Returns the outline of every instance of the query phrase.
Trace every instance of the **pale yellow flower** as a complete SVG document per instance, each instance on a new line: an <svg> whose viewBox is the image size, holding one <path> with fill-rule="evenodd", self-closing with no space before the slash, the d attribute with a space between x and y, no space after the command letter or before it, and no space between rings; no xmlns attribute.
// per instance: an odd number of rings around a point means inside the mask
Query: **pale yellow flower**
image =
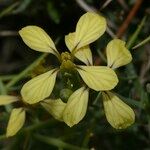
<svg viewBox="0 0 150 150"><path fill-rule="evenodd" d="M9 121L7 126L6 137L10 137L15 135L22 127L24 125L25 119L25 109L22 107L18 108L16 108L12 109L10 116ZM13 103L18 101L19 100L18 97L5 95L1 95L0 98L0 105L5 105Z"/></svg>
<svg viewBox="0 0 150 150"><path fill-rule="evenodd" d="M117 96L113 93L109 91L104 91L106 92L102 92L103 102L105 114L108 121L111 125L112 126L117 129L122 129L126 128L132 124L133 124L135 120L135 116L134 111ZM127 48L125 46L125 42L116 38L108 43L106 50L107 60L107 65L111 68L115 69L122 66L127 64L131 62L132 58L131 54Z"/></svg>
<svg viewBox="0 0 150 150"><path fill-rule="evenodd" d="M106 22L105 18L95 13L89 12L80 17L78 22L76 28L75 32L65 36L65 42L68 48L71 53L65 52L60 55L55 46L54 43L44 30L39 27L35 26L29 26L22 28L19 32L24 42L32 49L37 51L51 53L55 55L60 60L61 64L60 68L54 69L47 72L32 79L26 83L23 87L21 91L22 96L25 102L32 104L36 103L46 98L51 94L55 84L56 80L56 76L59 70L69 71L72 70L77 70L81 77L88 87L92 89L97 91L104 90L110 90L114 88L118 83L118 79L114 71L110 68L106 66L92 66L93 63L92 58L92 53L88 45L98 39L106 30ZM84 63L89 66L74 65L72 55Z"/></svg>

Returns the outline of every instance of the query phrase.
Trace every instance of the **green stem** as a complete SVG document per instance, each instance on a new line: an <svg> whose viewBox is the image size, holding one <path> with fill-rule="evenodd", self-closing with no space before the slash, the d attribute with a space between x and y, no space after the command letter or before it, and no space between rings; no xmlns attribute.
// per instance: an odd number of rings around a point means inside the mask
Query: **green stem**
<svg viewBox="0 0 150 150"><path fill-rule="evenodd" d="M33 136L35 137L35 138L40 141L47 143L47 144L55 146L59 148L62 148L70 150L89 150L86 148L81 148L77 146L70 144L67 143L60 140L61 139L55 138L50 137L37 134Z"/></svg>
<svg viewBox="0 0 150 150"><path fill-rule="evenodd" d="M137 107L141 109L144 109L144 105L142 104L138 101L134 100L130 98L127 98L123 96L116 93L117 96L118 94L118 98L119 97L123 100L127 102L129 104L135 107Z"/></svg>
<svg viewBox="0 0 150 150"><path fill-rule="evenodd" d="M27 74L37 66L38 66L43 59L49 54L47 53L42 54L38 59L37 59L29 66L24 70L21 72L16 76L9 82L8 83L6 86L7 90L8 89L12 86L14 85Z"/></svg>
<svg viewBox="0 0 150 150"><path fill-rule="evenodd" d="M87 147L90 140L91 135L91 131L93 129L88 130L83 140L82 146L85 147Z"/></svg>
<svg viewBox="0 0 150 150"><path fill-rule="evenodd" d="M141 101L141 105L144 103L148 102L148 96L143 87L138 78L138 76L134 67L133 63L132 62L125 68L127 68L128 76L131 77L129 76L134 76L136 77L134 83L134 85L137 91L137 93L139 93ZM146 15L142 20L141 22L133 34L129 40L126 45L128 49L131 49L132 46L138 37L138 36L140 33L142 29L144 24L145 24L146 19Z"/></svg>
<svg viewBox="0 0 150 150"><path fill-rule="evenodd" d="M40 128L42 128L54 123L54 120L49 120L45 122L40 122L27 127L22 130L21 133L28 132L39 129Z"/></svg>
<svg viewBox="0 0 150 150"><path fill-rule="evenodd" d="M137 44L137 45L132 48L133 49L135 49L149 42L150 40L150 34L148 37L141 42Z"/></svg>
<svg viewBox="0 0 150 150"><path fill-rule="evenodd" d="M129 50L133 45L137 38L141 30L142 30L146 20L146 16L144 16L144 17L138 26L136 30L133 34L129 40L126 45Z"/></svg>
<svg viewBox="0 0 150 150"><path fill-rule="evenodd" d="M97 50L98 53L102 60L106 63L107 63L107 60L103 53L99 50Z"/></svg>
<svg viewBox="0 0 150 150"><path fill-rule="evenodd" d="M4 81L10 80L16 76L18 75L2 75L1 74L0 79Z"/></svg>
<svg viewBox="0 0 150 150"><path fill-rule="evenodd" d="M129 40L126 45L127 48L130 49L131 49L132 46L136 40L139 34L142 29L144 24L145 24L146 18L146 16L144 17L143 18L139 25ZM134 67L132 61L128 66L127 64L127 68L129 72L129 76L136 76L137 78L137 74Z"/></svg>
<svg viewBox="0 0 150 150"><path fill-rule="evenodd" d="M15 2L17 3L14 3L7 8L5 9L1 12L0 13L0 18L1 18L6 15L10 14L19 4L19 2Z"/></svg>
<svg viewBox="0 0 150 150"><path fill-rule="evenodd" d="M0 77L0 94L5 95L7 94L7 91Z"/></svg>
<svg viewBox="0 0 150 150"><path fill-rule="evenodd" d="M99 100L102 93L103 92L99 92L97 96L93 102L93 105L96 105Z"/></svg>
<svg viewBox="0 0 150 150"><path fill-rule="evenodd" d="M21 130L19 134L21 135L25 133L25 132L29 132L40 129L41 128L45 127L51 124L55 123L55 120L47 120L49 121L41 122L37 123L27 127ZM7 138L6 135L0 135L0 141L6 139Z"/></svg>

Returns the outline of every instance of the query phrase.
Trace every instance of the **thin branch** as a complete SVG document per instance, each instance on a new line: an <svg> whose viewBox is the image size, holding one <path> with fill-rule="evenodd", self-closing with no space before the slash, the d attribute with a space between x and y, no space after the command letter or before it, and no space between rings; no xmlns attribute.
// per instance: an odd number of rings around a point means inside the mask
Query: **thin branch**
<svg viewBox="0 0 150 150"><path fill-rule="evenodd" d="M135 49L140 47L144 45L150 41L150 34L148 37L141 42L134 46L132 49Z"/></svg>
<svg viewBox="0 0 150 150"><path fill-rule="evenodd" d="M112 1L113 0L106 0L106 2L104 3L100 9L101 10L108 6Z"/></svg>
<svg viewBox="0 0 150 150"><path fill-rule="evenodd" d="M15 31L0 31L0 36L4 37L9 36L17 36L19 34Z"/></svg>
<svg viewBox="0 0 150 150"><path fill-rule="evenodd" d="M98 10L93 7L88 5L84 0L76 0L77 4L84 10L88 12L89 11L90 12L94 12L98 13Z"/></svg>
<svg viewBox="0 0 150 150"><path fill-rule="evenodd" d="M141 5L143 1L144 0L137 0L133 7L129 13L127 17L120 27L117 33L117 37L120 38L123 36L127 28L136 14Z"/></svg>
<svg viewBox="0 0 150 150"><path fill-rule="evenodd" d="M49 54L45 53L43 54L38 58L29 66L24 70L21 72L11 80L10 79L10 83L9 81L8 84L6 86L7 89L14 85L21 79L26 75L32 70L34 70L32 69L39 65L42 60Z"/></svg>
<svg viewBox="0 0 150 150"><path fill-rule="evenodd" d="M146 18L148 17L144 16L137 28L133 34L129 39L129 41L128 41L126 46L130 49L130 47L131 49L136 40L139 34L143 28L144 25L146 21Z"/></svg>
<svg viewBox="0 0 150 150"><path fill-rule="evenodd" d="M46 143L50 145L52 145L59 148L62 148L70 150L89 150L86 148L81 148L77 146L64 142L61 140L57 138L53 138L48 136L45 136L37 134L33 136L35 137L33 138L35 138L40 141Z"/></svg>
<svg viewBox="0 0 150 150"><path fill-rule="evenodd" d="M150 53L148 49L146 54L147 58L143 64L142 65L140 75L140 79L139 77L141 84L144 84L146 82L146 78L145 77L147 73L150 69Z"/></svg>

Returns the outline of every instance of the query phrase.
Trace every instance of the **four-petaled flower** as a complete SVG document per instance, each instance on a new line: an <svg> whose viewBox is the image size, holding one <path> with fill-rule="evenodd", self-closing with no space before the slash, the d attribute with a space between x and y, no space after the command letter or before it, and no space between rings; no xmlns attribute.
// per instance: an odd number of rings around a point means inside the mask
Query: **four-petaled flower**
<svg viewBox="0 0 150 150"><path fill-rule="evenodd" d="M116 109L116 115L112 109L112 103L118 108L120 106L125 109L124 113L128 112L133 116L128 110L129 110L126 105L121 105L115 96L115 101L116 102L112 101L113 94L108 91L114 88L118 84L118 79L116 74L113 69L121 66L126 64L130 62L132 57L128 50L125 47L125 43L118 39L112 40L107 46L107 52L108 66L93 66L92 54L89 45L96 40L105 32L106 28L106 21L104 17L100 16L95 13L89 12L80 17L78 22L76 28L75 32L68 34L65 38L65 42L70 52L64 52L61 54L58 52L51 38L47 35L45 31L39 27L35 26L29 26L22 28L19 32L23 40L31 49L42 52L51 53L55 55L59 60L61 64L59 68L56 68L49 71L32 79L25 84L22 89L21 92L23 99L26 103L33 104L41 101L41 104L57 119L65 122L67 125L72 126L76 124L85 116L87 108L88 102L89 92L89 88L90 88L96 91L106 91L102 93L104 101L104 106L107 118L110 124L114 127L118 128L120 124L125 122L124 120L126 119L129 125L130 123L128 117L124 117L123 121L120 121L119 125L116 127L116 121L117 117L120 120L121 117L118 117L118 111ZM80 75L83 80L87 86L82 87L74 92L68 99L67 103L65 103L60 99L54 100L50 99L46 99L51 94L55 84L56 80L57 73L62 70L67 72L71 70L76 70ZM75 65L73 62L74 57L86 64L86 66L80 65ZM110 117L111 112L115 118L112 122L112 117ZM133 122L133 117L131 117ZM108 108L112 110L108 110ZM119 115L122 116L122 114Z"/></svg>
<svg viewBox="0 0 150 150"><path fill-rule="evenodd" d="M76 27L76 31L73 33L71 33L65 37L65 42L67 46L71 53L65 52L60 55L51 39L44 30L39 27L35 26L29 26L22 28L19 32L24 42L31 48L35 50L55 54L61 62L60 68L53 69L47 72L32 79L24 85L21 91L24 101L30 104L36 103L48 97L51 93L55 84L57 72L61 69L69 70L76 69L79 73L83 80L87 85L90 88L97 91L110 90L116 86L118 82L118 78L113 70L106 66L92 66L92 56L91 51L88 45L96 40L105 32L106 28L106 22L104 18L94 13L88 12L81 17L78 22ZM88 66L75 65L72 60L72 56L76 57L83 62Z"/></svg>

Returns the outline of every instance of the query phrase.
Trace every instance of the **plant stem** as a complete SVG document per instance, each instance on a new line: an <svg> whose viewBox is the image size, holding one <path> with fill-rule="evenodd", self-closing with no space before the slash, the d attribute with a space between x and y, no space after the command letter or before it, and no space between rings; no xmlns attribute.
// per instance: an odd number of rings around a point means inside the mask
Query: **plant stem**
<svg viewBox="0 0 150 150"><path fill-rule="evenodd" d="M99 100L102 93L103 92L99 92L97 96L93 102L93 105L96 105L98 101Z"/></svg>
<svg viewBox="0 0 150 150"><path fill-rule="evenodd" d="M147 103L148 101L148 96L143 87L138 78L138 76L136 72L135 68L132 62L125 68L127 68L128 76L131 77L129 76L134 76L136 77L134 82L134 86L139 94L140 95L141 105L143 105L143 103ZM145 24L146 19L146 15L142 20L141 22L133 34L129 40L126 45L128 49L131 49L132 46L138 37L139 34L142 29L144 24Z"/></svg>
<svg viewBox="0 0 150 150"><path fill-rule="evenodd" d="M21 130L19 134L21 135L25 133L26 132L30 132L36 130L40 128L42 128L54 123L56 121L54 120L47 120L49 121L41 122L37 123L27 127ZM0 135L0 141L6 139L7 138L6 135Z"/></svg>
<svg viewBox="0 0 150 150"><path fill-rule="evenodd" d="M144 25L146 20L146 16L144 16L142 20L138 26L136 30L133 34L129 40L126 45L129 50L131 47L132 47L138 36L138 35L142 29Z"/></svg>
<svg viewBox="0 0 150 150"><path fill-rule="evenodd" d="M10 14L19 4L19 2L15 2L17 3L14 3L5 9L1 12L0 13L0 18L1 18L6 15Z"/></svg>
<svg viewBox="0 0 150 150"><path fill-rule="evenodd" d="M82 145L83 147L87 147L90 140L91 134L92 129L91 128L87 130L86 133L85 137L84 137Z"/></svg>
<svg viewBox="0 0 150 150"><path fill-rule="evenodd" d="M0 94L5 95L7 94L7 91L0 77Z"/></svg>
<svg viewBox="0 0 150 150"><path fill-rule="evenodd" d="M137 44L137 45L132 48L133 49L135 49L141 46L142 46L150 41L150 34L148 37L141 42Z"/></svg>
<svg viewBox="0 0 150 150"><path fill-rule="evenodd" d="M3 82L4 81L10 80L16 76L18 75L1 75L0 78Z"/></svg>
<svg viewBox="0 0 150 150"><path fill-rule="evenodd" d="M117 37L119 37L119 38L123 36L126 30L134 17L138 11L138 10L140 7L143 1L144 0L136 0L134 5L131 10L130 10L128 15L127 16L127 17L123 23L120 27L117 33Z"/></svg>
<svg viewBox="0 0 150 150"><path fill-rule="evenodd" d="M77 146L70 144L67 143L60 140L61 139L55 138L50 137L37 134L33 136L35 137L35 138L40 141L47 143L47 144L55 146L59 148L62 148L70 150L89 150L86 148L81 148Z"/></svg>
<svg viewBox="0 0 150 150"><path fill-rule="evenodd" d="M127 98L123 96L116 93L116 95L117 95L123 100L129 104L135 107L137 107L141 109L144 109L144 105L142 104L138 101L134 100L130 98Z"/></svg>
<svg viewBox="0 0 150 150"><path fill-rule="evenodd" d="M136 40L139 34L142 29L143 25L144 25L146 20L146 16L144 17L143 18L139 25L135 31L132 35L128 42L127 41L126 47L129 49L131 49L132 46ZM132 61L128 66L127 64L127 68L129 72L129 76L133 76L137 77L137 74L134 67Z"/></svg>
<svg viewBox="0 0 150 150"><path fill-rule="evenodd" d="M38 66L43 59L49 54L47 53L42 54L39 58L38 58L29 66L24 70L21 72L16 76L9 82L8 83L6 86L7 89L14 85L27 74L37 66Z"/></svg>
<svg viewBox="0 0 150 150"><path fill-rule="evenodd" d="M97 50L97 52L101 58L106 64L107 62L107 60L103 53L99 50Z"/></svg>
<svg viewBox="0 0 150 150"><path fill-rule="evenodd" d="M42 128L51 124L54 123L54 120L49 120L45 122L40 122L27 127L22 130L21 133L27 132L39 129L40 128Z"/></svg>

